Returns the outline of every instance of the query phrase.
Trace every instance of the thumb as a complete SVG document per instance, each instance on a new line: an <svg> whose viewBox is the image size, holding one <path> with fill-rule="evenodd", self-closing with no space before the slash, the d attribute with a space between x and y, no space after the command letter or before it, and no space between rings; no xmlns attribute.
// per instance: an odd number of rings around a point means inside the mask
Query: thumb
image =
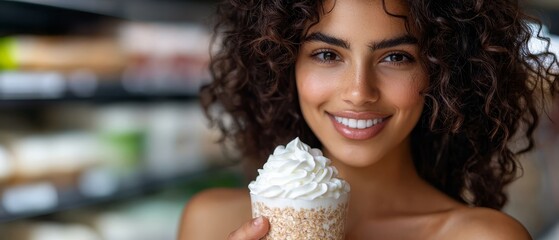
<svg viewBox="0 0 559 240"><path fill-rule="evenodd" d="M261 238L265 236L269 229L269 221L264 217L253 218L251 221L244 224L238 229L229 235L228 240L256 240Z"/></svg>

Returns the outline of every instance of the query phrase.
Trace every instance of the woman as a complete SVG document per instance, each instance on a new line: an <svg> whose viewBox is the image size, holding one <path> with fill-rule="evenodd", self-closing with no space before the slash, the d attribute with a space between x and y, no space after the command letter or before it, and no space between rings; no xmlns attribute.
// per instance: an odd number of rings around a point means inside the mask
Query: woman
<svg viewBox="0 0 559 240"><path fill-rule="evenodd" d="M526 47L532 33L528 22L533 20L519 11L516 1L506 0L479 1L447 0L333 0L317 1L273 0L261 1L231 0L220 6L217 30L221 31L222 45L211 63L214 82L202 89L201 99L210 119L223 131L225 141L231 140L246 160L250 160L249 172L254 174L277 144L285 144L296 136L313 147L319 147L338 169L341 177L348 181L352 188L346 239L531 239L520 223L500 211L507 200L503 188L517 176L516 154L532 149L532 135L538 119L539 92L558 92L556 56L548 52L533 54ZM217 189L203 192L194 197L185 208L180 239L241 239L259 239L265 235L269 227L267 219L251 219L249 194L246 189ZM512 149L511 141L522 136L526 144Z"/></svg>

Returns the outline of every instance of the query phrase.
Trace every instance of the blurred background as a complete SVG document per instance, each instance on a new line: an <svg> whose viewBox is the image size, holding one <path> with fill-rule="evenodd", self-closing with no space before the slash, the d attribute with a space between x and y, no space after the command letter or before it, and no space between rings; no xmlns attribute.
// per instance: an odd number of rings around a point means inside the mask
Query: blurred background
<svg viewBox="0 0 559 240"><path fill-rule="evenodd" d="M215 141L220 134L209 128L199 106L197 95L199 87L210 79L208 71L211 18L218 0L0 0L0 238L12 240L129 240L175 239L183 206L193 194L203 189L217 186L238 187L246 184L235 162L225 156ZM545 116L537 134L537 150L521 158L525 174L509 188L511 199L505 210L523 223L537 240L559 240L559 126ZM525 8L544 20L546 35L552 37L554 52L559 52L559 0L532 0L523 2ZM549 105L549 116L559 121L559 104Z"/></svg>

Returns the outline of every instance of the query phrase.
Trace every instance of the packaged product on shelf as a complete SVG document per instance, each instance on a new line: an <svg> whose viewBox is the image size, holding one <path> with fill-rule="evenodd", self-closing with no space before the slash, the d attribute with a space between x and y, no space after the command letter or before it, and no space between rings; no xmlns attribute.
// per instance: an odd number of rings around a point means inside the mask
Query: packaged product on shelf
<svg viewBox="0 0 559 240"><path fill-rule="evenodd" d="M103 240L99 235L94 229L89 226L77 223L67 223L45 222L41 223L37 223L32 225L32 227L28 230L31 234L30 240L49 240L53 239L62 240L74 240L78 239L83 240Z"/></svg>
<svg viewBox="0 0 559 240"><path fill-rule="evenodd" d="M39 181L33 182L18 184L4 188L1 197L1 206L4 212L12 215L25 214L33 214L39 212L46 212L55 209L59 204L59 196L57 187L52 182L44 181Z"/></svg>
<svg viewBox="0 0 559 240"><path fill-rule="evenodd" d="M209 61L209 55L210 33L207 28L197 24L187 23L180 24L146 23L135 22L122 24L119 39L129 59L129 63L122 75L123 84L126 89L131 91L153 93L197 93L199 88L203 81L209 79L208 65Z"/></svg>
<svg viewBox="0 0 559 240"><path fill-rule="evenodd" d="M101 151L103 155L103 163L112 168L120 174L125 175L135 174L141 170L142 166L145 131L145 111L141 106L121 104L102 107L97 110L95 133L99 136L101 143Z"/></svg>
<svg viewBox="0 0 559 240"><path fill-rule="evenodd" d="M162 177L189 172L197 171L209 165L204 151L202 138L206 131L205 121L196 101L190 104L178 103L164 103L151 106L146 129L146 167L151 174Z"/></svg>
<svg viewBox="0 0 559 240"><path fill-rule="evenodd" d="M70 175L78 172L100 162L99 146L98 141L91 133L85 133L74 132L70 133L64 133L48 135L34 135L24 136L18 139L14 139L11 145L13 151L16 164L17 173L20 178L38 178L58 175L62 174Z"/></svg>
<svg viewBox="0 0 559 240"><path fill-rule="evenodd" d="M96 231L90 227L86 225L78 223L43 222L35 221L22 221L24 222L11 223L0 226L0 232L2 232L2 238L18 240L49 240L53 239L62 240L100 240L102 239Z"/></svg>
<svg viewBox="0 0 559 240"><path fill-rule="evenodd" d="M122 71L126 62L126 57L116 37L112 36L86 36L72 35L52 36L19 35L2 38L0 41L0 69L14 69L26 71L49 71L70 72L77 69L87 69L101 75L109 75L113 76Z"/></svg>
<svg viewBox="0 0 559 240"><path fill-rule="evenodd" d="M118 175L110 167L101 165L96 167L89 168L81 173L77 180L76 186L81 195L88 197L105 197L110 196L116 193L119 189L120 180Z"/></svg>
<svg viewBox="0 0 559 240"><path fill-rule="evenodd" d="M54 71L33 71L31 72L27 71L12 70L0 72L0 97L3 99L49 99L62 97L66 90L66 85L64 77L62 74Z"/></svg>
<svg viewBox="0 0 559 240"><path fill-rule="evenodd" d="M0 38L0 78L0 97L7 99L34 98L32 99L59 98L68 92L78 96L91 96L97 89L98 85L107 84L106 80L114 80L118 78L126 65L127 59L116 36L76 36L72 35L50 36L18 35ZM105 83L98 83L104 79Z"/></svg>
<svg viewBox="0 0 559 240"><path fill-rule="evenodd" d="M0 145L0 183L5 181L13 176L14 172L14 161L11 155L7 148L2 145Z"/></svg>

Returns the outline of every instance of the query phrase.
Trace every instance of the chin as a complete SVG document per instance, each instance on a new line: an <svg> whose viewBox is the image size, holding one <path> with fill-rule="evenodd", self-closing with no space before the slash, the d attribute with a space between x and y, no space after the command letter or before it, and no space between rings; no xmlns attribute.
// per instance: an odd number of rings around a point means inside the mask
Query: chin
<svg viewBox="0 0 559 240"><path fill-rule="evenodd" d="M328 156L331 160L336 161L341 164L351 167L358 168L363 168L372 166L376 163L380 161L382 154L378 153L371 153L369 148L368 151L365 151L357 149L353 149L349 147L345 147L345 151L328 151L330 156Z"/></svg>

